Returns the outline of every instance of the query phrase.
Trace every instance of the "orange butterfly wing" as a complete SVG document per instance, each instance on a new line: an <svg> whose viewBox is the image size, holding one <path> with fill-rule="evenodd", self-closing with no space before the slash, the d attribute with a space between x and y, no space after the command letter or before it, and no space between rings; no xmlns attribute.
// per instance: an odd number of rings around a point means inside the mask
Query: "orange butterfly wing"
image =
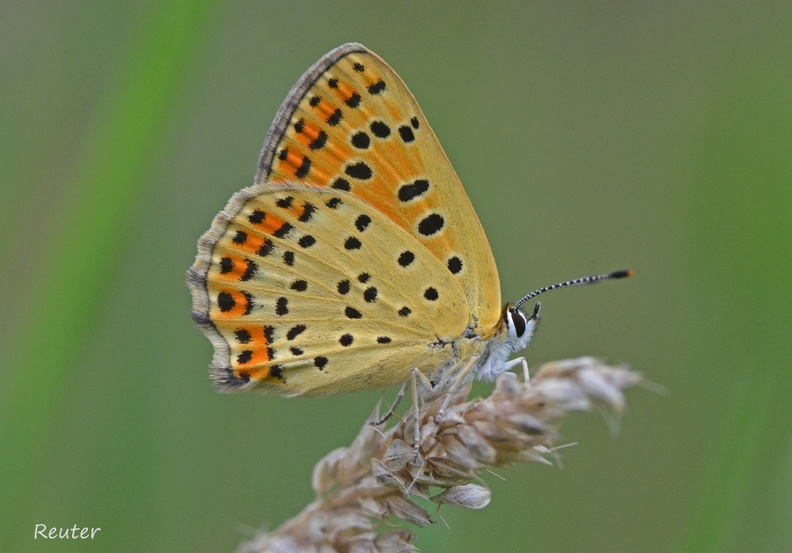
<svg viewBox="0 0 792 553"><path fill-rule="evenodd" d="M499 327L501 311L498 276L491 250L475 213L457 177L424 116L407 87L385 62L359 44L345 44L322 57L295 85L278 112L264 144L254 185L235 194L199 242L197 259L187 275L193 295L193 317L215 348L211 374L216 385L225 392L256 387L286 395L321 395L388 385L404 380L413 366L428 374L480 351ZM464 336L476 344L453 345Z"/></svg>
<svg viewBox="0 0 792 553"><path fill-rule="evenodd" d="M455 172L416 101L402 80L383 60L360 44L350 43L335 49L324 56L306 72L293 88L278 112L264 144L255 181L257 185L297 183L346 191L364 200L414 236L455 275L465 292L473 319L471 325L476 333L488 339L495 332L501 315L500 285L493 255L477 216Z"/></svg>

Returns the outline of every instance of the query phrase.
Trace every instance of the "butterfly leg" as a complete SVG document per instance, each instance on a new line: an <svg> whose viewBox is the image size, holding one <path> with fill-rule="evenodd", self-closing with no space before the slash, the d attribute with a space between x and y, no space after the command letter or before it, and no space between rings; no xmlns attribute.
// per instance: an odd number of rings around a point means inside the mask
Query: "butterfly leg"
<svg viewBox="0 0 792 553"><path fill-rule="evenodd" d="M469 376L478 359L478 355L472 357L466 365L459 372L454 379L450 387L442 404L435 417L435 422L438 423L442 420L445 415L445 411L450 403L452 397L457 394L464 384L467 383Z"/></svg>
<svg viewBox="0 0 792 553"><path fill-rule="evenodd" d="M406 386L412 381L414 390L416 387L416 377L427 391L427 393L431 393L436 386L428 379L424 373L414 368L411 371L411 378L403 383L393 403L384 416L370 423L374 426L379 426L388 420L394 413L396 409L406 394Z"/></svg>
<svg viewBox="0 0 792 553"><path fill-rule="evenodd" d="M431 383L423 373L416 368L411 369L412 396L413 408L414 440L413 451L414 449L413 462L417 461L420 457L420 447L421 443L420 426L420 416L418 388L418 380L422 380L422 384L427 385L431 388Z"/></svg>
<svg viewBox="0 0 792 553"><path fill-rule="evenodd" d="M420 395L425 399L429 399L427 398L433 397L433 392L437 389L437 384L433 383L424 373L419 370L414 368L412 370L413 376L416 382L420 384L425 391Z"/></svg>
<svg viewBox="0 0 792 553"><path fill-rule="evenodd" d="M520 364L522 365L524 380L524 382L529 382L530 378L527 361L524 357L520 357L507 361L504 365L503 370L504 372L510 370L516 366Z"/></svg>
<svg viewBox="0 0 792 553"><path fill-rule="evenodd" d="M394 401L385 414L385 415L376 420L370 422L374 426L379 426L387 421L394 413L396 409L406 394L406 387L409 381L405 381L401 387Z"/></svg>

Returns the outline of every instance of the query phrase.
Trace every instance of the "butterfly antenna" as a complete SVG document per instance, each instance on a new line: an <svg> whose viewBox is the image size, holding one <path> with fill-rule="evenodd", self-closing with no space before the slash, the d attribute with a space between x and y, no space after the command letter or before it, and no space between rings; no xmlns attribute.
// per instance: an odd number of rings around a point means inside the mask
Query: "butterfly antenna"
<svg viewBox="0 0 792 553"><path fill-rule="evenodd" d="M593 284L603 280L618 279L633 276L633 271L629 270L620 270L607 274L588 276L559 283L538 289L526 295L516 302L514 307L518 308L527 301L541 294L552 290L574 286Z"/></svg>

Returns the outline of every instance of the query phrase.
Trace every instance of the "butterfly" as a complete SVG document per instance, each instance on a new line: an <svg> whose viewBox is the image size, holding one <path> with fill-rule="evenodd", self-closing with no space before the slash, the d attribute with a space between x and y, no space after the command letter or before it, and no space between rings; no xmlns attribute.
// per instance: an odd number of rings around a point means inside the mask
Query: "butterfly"
<svg viewBox="0 0 792 553"><path fill-rule="evenodd" d="M346 43L318 60L296 83L281 106L265 140L253 185L236 193L198 242L198 254L186 277L193 299L192 318L215 346L210 375L219 391L259 390L287 396L320 396L405 383L415 368L435 383L467 364L475 377L487 381L524 360L508 358L528 344L538 320L538 302L532 315L526 315L519 306L537 294L555 288L629 276L627 271L577 279L535 291L513 305L502 306L497 268L483 228L455 172L412 94L396 73L382 59L360 44Z"/></svg>

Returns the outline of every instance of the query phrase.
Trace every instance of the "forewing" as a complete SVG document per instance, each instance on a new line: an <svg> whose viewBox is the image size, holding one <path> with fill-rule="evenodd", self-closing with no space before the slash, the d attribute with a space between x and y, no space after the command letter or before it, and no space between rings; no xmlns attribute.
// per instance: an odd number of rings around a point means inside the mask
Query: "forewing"
<svg viewBox="0 0 792 553"><path fill-rule="evenodd" d="M401 79L384 61L360 44L347 44L330 52L309 69L293 88L278 113L262 149L256 181L259 185L296 182L307 185L346 191L364 200L420 242L458 281L465 293L476 332L487 337L497 326L501 311L500 288L496 266L486 237L474 210L458 178L416 101Z"/></svg>

